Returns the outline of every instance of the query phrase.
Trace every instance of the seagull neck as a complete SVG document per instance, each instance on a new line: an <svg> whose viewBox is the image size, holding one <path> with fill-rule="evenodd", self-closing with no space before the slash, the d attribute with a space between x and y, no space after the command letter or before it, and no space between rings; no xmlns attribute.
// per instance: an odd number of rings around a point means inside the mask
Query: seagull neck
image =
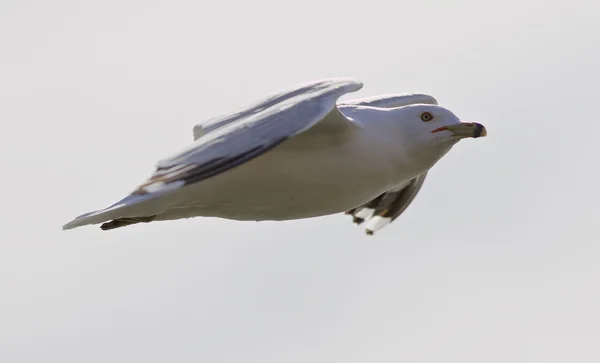
<svg viewBox="0 0 600 363"><path fill-rule="evenodd" d="M387 164L391 167L396 164L401 164L412 163L410 155L410 150L406 147L407 143L402 139L401 125L399 125L397 119L392 112L388 109L361 106L357 106L350 112L343 111L345 115L363 127L359 134L361 149L375 159Z"/></svg>

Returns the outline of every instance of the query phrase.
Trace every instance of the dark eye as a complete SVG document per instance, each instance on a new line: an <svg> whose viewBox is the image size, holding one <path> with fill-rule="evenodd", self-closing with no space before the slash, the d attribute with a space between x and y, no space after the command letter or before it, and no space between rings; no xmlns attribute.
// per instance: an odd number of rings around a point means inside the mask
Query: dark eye
<svg viewBox="0 0 600 363"><path fill-rule="evenodd" d="M432 120L433 119L433 115L432 114L428 112L425 112L421 114L421 120L425 122L428 122Z"/></svg>

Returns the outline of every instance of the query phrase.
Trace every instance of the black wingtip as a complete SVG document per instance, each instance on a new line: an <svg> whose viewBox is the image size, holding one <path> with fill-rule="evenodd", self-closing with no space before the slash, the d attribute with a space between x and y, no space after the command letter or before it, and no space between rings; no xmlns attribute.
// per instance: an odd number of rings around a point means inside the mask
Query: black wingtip
<svg viewBox="0 0 600 363"><path fill-rule="evenodd" d="M353 224L354 222L357 226L358 225L362 224L365 220L363 218L357 217L353 217Z"/></svg>
<svg viewBox="0 0 600 363"><path fill-rule="evenodd" d="M105 231L140 223L147 223L153 221L156 216L149 216L151 217L146 217L126 218L116 219L109 222L104 223L99 227Z"/></svg>

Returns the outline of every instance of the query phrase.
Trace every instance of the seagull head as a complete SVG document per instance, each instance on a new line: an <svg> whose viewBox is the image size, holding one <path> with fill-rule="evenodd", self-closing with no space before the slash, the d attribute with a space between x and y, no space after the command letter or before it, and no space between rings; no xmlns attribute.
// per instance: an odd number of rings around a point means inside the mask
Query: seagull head
<svg viewBox="0 0 600 363"><path fill-rule="evenodd" d="M394 109L396 123L401 129L400 135L402 144L406 146L405 152L414 160L419 160L432 165L448 152L452 146L462 139L484 137L488 134L486 129L481 123L461 121L452 111L440 106L428 104L415 104Z"/></svg>

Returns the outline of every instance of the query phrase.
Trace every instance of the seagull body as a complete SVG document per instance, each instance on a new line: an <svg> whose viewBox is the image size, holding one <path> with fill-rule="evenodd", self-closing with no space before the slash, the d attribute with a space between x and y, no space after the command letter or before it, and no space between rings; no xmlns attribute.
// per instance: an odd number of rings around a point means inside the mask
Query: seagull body
<svg viewBox="0 0 600 363"><path fill-rule="evenodd" d="M279 93L241 111L209 120L194 127L194 142L187 148L159 162L153 175L124 199L104 209L82 215L65 225L64 230L86 225L103 223L101 228L107 230L144 222L171 220L201 216L250 221L280 221L316 217L344 212L353 216L355 224L367 221L366 231L369 235L394 220L408 207L420 189L428 170L438 161L462 138L485 136L486 132L481 124L462 122L450 111L439 106L433 97L423 94L388 95L338 103L339 96L362 89L362 83L352 79L336 78L307 83Z"/></svg>

